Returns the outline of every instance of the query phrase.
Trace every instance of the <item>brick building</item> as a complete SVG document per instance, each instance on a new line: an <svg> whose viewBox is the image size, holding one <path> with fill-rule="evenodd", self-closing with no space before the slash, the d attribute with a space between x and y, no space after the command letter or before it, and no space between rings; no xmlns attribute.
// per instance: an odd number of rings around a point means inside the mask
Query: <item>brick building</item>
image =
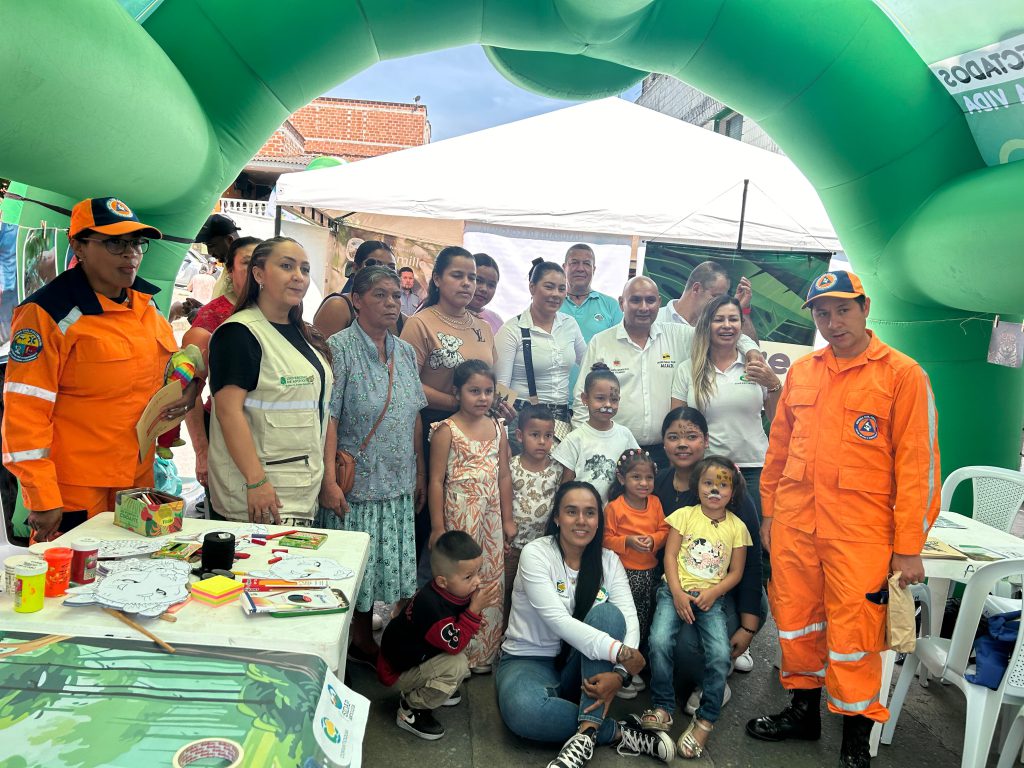
<svg viewBox="0 0 1024 768"><path fill-rule="evenodd" d="M684 121L722 134L770 151L782 154L781 149L756 123L699 90L673 77L660 74L650 74L643 80L641 94L636 100L637 104Z"/></svg>
<svg viewBox="0 0 1024 768"><path fill-rule="evenodd" d="M325 97L320 97L294 113L279 127L247 165L234 184L223 196L257 200L266 199L280 174L304 169L311 159L321 155L337 157L351 162L429 143L431 132L426 106L422 104L355 100Z"/></svg>

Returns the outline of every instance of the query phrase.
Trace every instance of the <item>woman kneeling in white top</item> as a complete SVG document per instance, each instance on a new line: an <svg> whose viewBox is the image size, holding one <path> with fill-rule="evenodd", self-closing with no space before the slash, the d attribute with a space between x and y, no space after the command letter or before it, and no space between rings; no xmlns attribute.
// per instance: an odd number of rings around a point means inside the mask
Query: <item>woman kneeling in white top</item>
<svg viewBox="0 0 1024 768"><path fill-rule="evenodd" d="M556 495L545 536L529 543L523 548L513 592L509 623L496 674L499 707L504 723L519 736L540 741L565 743L557 757L548 764L550 768L581 768L589 762L597 745L615 745L621 755L647 754L669 763L676 753L672 740L664 733L643 731L634 717L618 722L606 715L620 688L644 668L646 661L636 648L640 633L630 589L623 566L615 553L602 548L604 520L600 495L590 483L572 481L562 485Z"/></svg>

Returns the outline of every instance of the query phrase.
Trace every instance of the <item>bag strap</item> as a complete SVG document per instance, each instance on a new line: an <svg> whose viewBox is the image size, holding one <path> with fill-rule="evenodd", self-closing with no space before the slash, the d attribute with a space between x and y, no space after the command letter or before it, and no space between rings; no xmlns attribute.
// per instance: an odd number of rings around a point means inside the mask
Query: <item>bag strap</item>
<svg viewBox="0 0 1024 768"><path fill-rule="evenodd" d="M386 400L379 416L359 448L360 454L364 452L370 441L380 425L388 409L391 400L393 387L394 357L398 349L394 349L388 364L388 390Z"/></svg>
<svg viewBox="0 0 1024 768"><path fill-rule="evenodd" d="M522 338L523 354L529 392L529 399L532 404L538 404L539 400L537 394L537 390L532 355L532 341L530 328L520 326L520 330ZM519 316L519 320L521 321L526 312Z"/></svg>

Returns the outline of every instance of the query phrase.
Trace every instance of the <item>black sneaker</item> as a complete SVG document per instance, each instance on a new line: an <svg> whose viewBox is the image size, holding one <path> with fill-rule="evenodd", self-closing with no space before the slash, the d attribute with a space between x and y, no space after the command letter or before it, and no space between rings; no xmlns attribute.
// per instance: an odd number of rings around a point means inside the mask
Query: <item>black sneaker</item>
<svg viewBox="0 0 1024 768"><path fill-rule="evenodd" d="M547 768L584 768L591 760L596 742L590 732L575 734L566 741L556 758L547 764Z"/></svg>
<svg viewBox="0 0 1024 768"><path fill-rule="evenodd" d="M667 733L662 731L644 730L641 726L639 718L633 713L625 720L619 722L619 727L621 739L617 747L618 754L628 756L649 755L669 764L675 756L676 752L673 740Z"/></svg>
<svg viewBox="0 0 1024 768"><path fill-rule="evenodd" d="M437 740L445 736L445 729L434 717L430 710L411 708L402 695L396 718L396 724L401 728L425 740Z"/></svg>
<svg viewBox="0 0 1024 768"><path fill-rule="evenodd" d="M448 707L452 707L458 705L462 700L462 693L461 687L451 694L451 695L441 706Z"/></svg>

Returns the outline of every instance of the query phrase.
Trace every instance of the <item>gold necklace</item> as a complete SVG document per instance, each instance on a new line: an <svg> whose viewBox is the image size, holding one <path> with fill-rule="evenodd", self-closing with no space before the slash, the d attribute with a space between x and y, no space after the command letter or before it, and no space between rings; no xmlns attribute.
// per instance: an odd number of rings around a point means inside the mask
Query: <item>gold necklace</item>
<svg viewBox="0 0 1024 768"><path fill-rule="evenodd" d="M463 318L457 318L447 315L440 311L436 305L431 307L435 315L443 322L451 327L458 329L466 329L471 327L473 323L473 316L467 310Z"/></svg>

